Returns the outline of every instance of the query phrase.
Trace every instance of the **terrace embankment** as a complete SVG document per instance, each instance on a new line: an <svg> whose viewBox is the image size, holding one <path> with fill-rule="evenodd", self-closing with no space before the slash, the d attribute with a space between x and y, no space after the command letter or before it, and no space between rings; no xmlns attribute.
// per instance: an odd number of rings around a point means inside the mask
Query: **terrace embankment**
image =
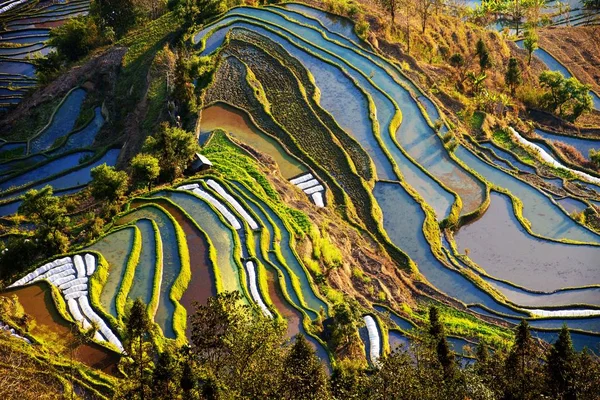
<svg viewBox="0 0 600 400"><path fill-rule="evenodd" d="M307 101L302 87L293 73L280 61L263 49L239 40L233 39L228 43L227 52L246 65L251 76L256 78L264 92L264 100L270 108L273 118L286 129L279 132L285 134L285 143L291 142L300 148L297 155L310 154L307 158L310 164L322 166L344 190L346 194L342 194L343 203L336 201L338 205L346 205L345 212L347 217L354 208L360 219L371 233L383 244L387 244L380 230L379 222L376 218L377 208L365 182L357 175L355 165L331 132L314 113ZM408 264L406 257L398 254L398 263ZM351 204L345 201L347 195L351 199ZM336 192L336 188L329 184L332 191ZM229 85L236 81L229 81ZM395 249L389 250L393 253Z"/></svg>
<svg viewBox="0 0 600 400"><path fill-rule="evenodd" d="M115 47L98 56L94 57L80 67L72 69L55 80L26 98L11 112L0 118L0 131L3 139L10 140L14 137L18 137L21 133L21 126L25 121L29 126L32 122L32 116L37 115L36 109L45 103L57 98L62 98L70 90L83 82L91 81L94 88L103 92L102 97L110 97L110 93L114 90L114 83L123 57L126 52L126 48ZM38 124L38 131L46 124L50 115L43 115ZM34 133L37 131L30 126L26 129ZM48 110L50 114L54 110Z"/></svg>
<svg viewBox="0 0 600 400"><path fill-rule="evenodd" d="M241 182L246 182L251 188L259 185L252 177L257 173L264 174L271 186L277 191L279 206L283 205L299 211L307 215L313 224L327 234L332 244L341 251L342 260L338 268L323 267L322 273L332 287L341 291L366 305L376 301L385 301L378 297L381 293L391 305L398 308L401 303L413 304L413 294L417 292L406 273L397 268L397 263L383 252L381 246L369 236L349 226L342 216L329 207L319 208L313 205L306 196L298 196L287 181L278 174L269 172L273 168L268 165L252 162L245 151L237 147L232 147L232 142L225 140L220 133L211 140L207 156L212 160L217 161L216 169L225 171L228 179L234 177ZM301 260L312 259L314 244L309 235L300 235L295 233L295 247ZM360 278L355 272L361 269L365 274ZM313 279L318 278L317 273L311 269ZM258 166L261 171L251 171Z"/></svg>
<svg viewBox="0 0 600 400"><path fill-rule="evenodd" d="M45 342L52 343L52 350L66 357L71 357L87 365L101 370L107 373L117 375L117 366L120 356L116 353L94 343L81 343L76 332L77 327L63 318L59 313L54 302L50 287L46 284L41 282L29 286L3 291L0 296L16 296L23 307L25 313L33 318L34 324L30 331L33 336Z"/></svg>

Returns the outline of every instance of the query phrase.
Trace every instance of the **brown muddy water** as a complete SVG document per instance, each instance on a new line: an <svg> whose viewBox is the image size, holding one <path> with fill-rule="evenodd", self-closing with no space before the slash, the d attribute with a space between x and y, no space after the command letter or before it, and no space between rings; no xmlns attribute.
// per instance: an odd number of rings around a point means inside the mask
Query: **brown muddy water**
<svg viewBox="0 0 600 400"><path fill-rule="evenodd" d="M34 319L33 327L29 330L31 335L53 345L51 350L56 352L67 358L71 357L71 353L76 360L94 368L113 375L118 375L117 365L120 359L120 355L96 343L78 344L75 331L77 328L74 324L67 321L60 315L54 303L49 285L43 282L39 282L25 287L21 287L4 291L0 296L7 297L16 295L25 312Z"/></svg>
<svg viewBox="0 0 600 400"><path fill-rule="evenodd" d="M208 244L202 234L178 207L174 206L167 201L161 199L145 200L140 199L132 202L131 207L136 208L144 204L155 204L160 206L173 216L184 231L188 245L191 270L191 280L180 301L183 306L187 310L188 316L193 314L195 309L194 303L206 304L209 297L217 295L214 274L209 256L209 249ZM187 324L186 331L188 338L191 333L191 329L190 324Z"/></svg>
<svg viewBox="0 0 600 400"><path fill-rule="evenodd" d="M269 296L273 304L282 317L287 320L287 337L294 337L301 331L302 319L302 314L291 306L285 299L280 289L276 272L267 266L265 269L267 276L268 290Z"/></svg>
<svg viewBox="0 0 600 400"><path fill-rule="evenodd" d="M202 111L201 122L201 132L206 133L221 128L240 141L272 157L279 167L282 175L285 179L290 179L307 171L303 164L288 153L279 142L259 130L250 119L247 114L243 112L225 104L218 104L206 108Z"/></svg>

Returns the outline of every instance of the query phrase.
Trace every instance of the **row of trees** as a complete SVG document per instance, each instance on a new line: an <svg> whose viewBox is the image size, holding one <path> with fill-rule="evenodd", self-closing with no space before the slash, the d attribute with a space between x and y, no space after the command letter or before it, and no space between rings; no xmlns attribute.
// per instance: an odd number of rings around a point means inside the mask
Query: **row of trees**
<svg viewBox="0 0 600 400"><path fill-rule="evenodd" d="M600 380L600 360L589 351L578 352L574 350L567 327L562 328L557 341L545 350L531 335L528 324L524 321L515 329L515 340L510 350L489 349L483 341L477 346L475 362L461 369L458 357L450 350L438 310L434 306L429 310L429 325L412 340L411 348L398 348L388 355L381 358L379 365L373 368L348 360L339 362L329 378L310 343L300 334L290 342L285 336L285 326L279 321L267 318L257 311L242 303L239 293L224 293L208 300L207 305L197 305L195 313L189 319L191 326L191 345L179 349L168 347L159 352L153 344L151 324L148 319L145 305L137 299L132 307L127 322L127 355L122 362L128 376L118 390L119 398L137 399L152 398L157 399L194 398L215 399L255 398L268 399L471 399L597 399L597 384Z"/></svg>

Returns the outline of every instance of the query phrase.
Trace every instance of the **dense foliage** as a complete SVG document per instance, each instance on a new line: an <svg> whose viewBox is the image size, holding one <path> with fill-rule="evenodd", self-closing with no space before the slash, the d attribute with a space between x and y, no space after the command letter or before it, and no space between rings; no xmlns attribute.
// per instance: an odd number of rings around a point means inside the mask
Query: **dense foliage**
<svg viewBox="0 0 600 400"><path fill-rule="evenodd" d="M147 358L156 350L151 347L151 331L142 317L129 319L127 331L139 350L130 349L132 355L123 361L130 372L129 379L122 385L130 398L142 398L142 391L157 399L188 398L220 399L254 398L269 399L444 399L597 399L594 384L600 380L600 360L589 351L575 352L568 330L564 327L555 343L546 350L532 336L528 325L524 320L516 329L515 341L508 350L489 348L484 341L480 342L468 367L460 367L461 359L449 347L440 313L435 306L429 309L429 325L412 339L410 348L399 347L381 359L377 366L369 368L345 361L339 362L329 379L310 344L300 335L290 342L285 336L285 329L280 321L267 318L249 306L242 304L240 293L222 293L210 299L206 305L197 305L195 314L191 316L191 347L162 349L158 356ZM144 314L144 306L137 301L129 315Z"/></svg>

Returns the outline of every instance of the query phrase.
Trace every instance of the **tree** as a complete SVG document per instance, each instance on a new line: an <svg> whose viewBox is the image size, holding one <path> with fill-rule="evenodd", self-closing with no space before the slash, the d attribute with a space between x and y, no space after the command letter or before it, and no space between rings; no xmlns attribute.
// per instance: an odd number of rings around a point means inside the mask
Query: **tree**
<svg viewBox="0 0 600 400"><path fill-rule="evenodd" d="M589 86L581 83L575 77L565 78L560 72L554 71L543 71L539 77L539 81L542 87L548 90L543 96L542 99L547 108L554 112L558 109L558 115L571 121L576 120L580 115L593 109L593 101L592 97L589 93Z"/></svg>
<svg viewBox="0 0 600 400"><path fill-rule="evenodd" d="M508 68L505 74L505 82L509 87L513 96L515 95L516 87L522 84L522 79L521 70L519 66L518 61L515 57L511 57L508 64Z"/></svg>
<svg viewBox="0 0 600 400"><path fill-rule="evenodd" d="M224 8L225 3L221 0L184 0L180 10L181 14L186 18L186 24L191 25L194 23L203 24L214 17L227 10Z"/></svg>
<svg viewBox="0 0 600 400"><path fill-rule="evenodd" d="M429 327L428 332L433 339L439 339L445 336L444 333L444 328L439 315L439 309L432 305L429 309Z"/></svg>
<svg viewBox="0 0 600 400"><path fill-rule="evenodd" d="M283 373L280 379L285 383L282 389L281 398L286 399L328 399L328 380L323 366L308 342L302 334L298 334L296 337L292 346L284 361Z"/></svg>
<svg viewBox="0 0 600 400"><path fill-rule="evenodd" d="M158 177L160 173L160 168L158 159L149 154L141 153L135 156L131 161L132 177L133 181L140 185L145 186L151 185Z"/></svg>
<svg viewBox="0 0 600 400"><path fill-rule="evenodd" d="M45 231L52 232L63 231L69 223L69 218L65 216L67 212L58 197L53 196L53 190L51 186L46 186L39 190L33 189L27 192L24 196L21 204L18 209L18 213L23 215L36 225L38 231Z"/></svg>
<svg viewBox="0 0 600 400"><path fill-rule="evenodd" d="M152 399L160 399L169 400L177 397L179 380L178 379L180 366L178 360L169 348L167 349L161 353L160 352L152 377Z"/></svg>
<svg viewBox="0 0 600 400"><path fill-rule="evenodd" d="M476 45L476 55L478 56L479 60L480 69L481 73L492 66L492 62L491 60L489 51L484 41L480 38Z"/></svg>
<svg viewBox="0 0 600 400"><path fill-rule="evenodd" d="M91 192L93 196L96 200L106 200L113 202L117 200L126 193L128 186L128 175L123 171L116 171L114 167L103 164L91 169L91 174L92 180L90 184Z"/></svg>
<svg viewBox="0 0 600 400"><path fill-rule="evenodd" d="M98 44L100 35L98 28L92 18L87 16L71 18L58 27L51 30L48 43L50 46L55 47L57 52L60 56L68 61L75 61L85 56Z"/></svg>
<svg viewBox="0 0 600 400"><path fill-rule="evenodd" d="M528 53L528 65L530 65L532 57L533 52L537 49L538 49L538 41L539 39L537 33L534 29L528 29L525 33L524 46Z"/></svg>
<svg viewBox="0 0 600 400"><path fill-rule="evenodd" d="M134 0L102 0L94 3L91 14L100 20L100 24L103 28L110 27L115 33L117 38L120 38L126 34L130 29L136 25L138 18L138 14L136 10L136 6Z"/></svg>
<svg viewBox="0 0 600 400"><path fill-rule="evenodd" d="M590 149L589 152L589 158L591 162L599 168L600 168L600 149Z"/></svg>
<svg viewBox="0 0 600 400"><path fill-rule="evenodd" d="M352 343L353 339L357 334L357 317L354 312L348 304L344 302L334 305L333 310L333 322L331 325L331 339L330 341L334 349L338 349L346 347Z"/></svg>
<svg viewBox="0 0 600 400"><path fill-rule="evenodd" d="M547 386L553 399L576 399L577 397L574 386L575 370L575 353L568 328L565 323L560 332L557 341L553 344L549 350L545 367Z"/></svg>
<svg viewBox="0 0 600 400"><path fill-rule="evenodd" d="M426 28L427 22L432 13L435 4L435 0L416 0L414 3L417 14L420 19L422 32L424 35Z"/></svg>
<svg viewBox="0 0 600 400"><path fill-rule="evenodd" d="M539 350L534 340L531 335L528 323L523 319L516 329L515 336L515 341L511 349L505 365L506 370L505 373L508 378L506 382L507 385L505 391L510 399L536 399L540 397L540 391L542 388L542 383L541 366L539 362L541 355Z"/></svg>
<svg viewBox="0 0 600 400"><path fill-rule="evenodd" d="M154 135L147 138L143 147L143 151L153 155L159 160L161 174L161 178L167 181L171 181L176 178L181 176L194 156L199 150L199 146L194 135L182 129L175 127L171 127L168 123L163 123Z"/></svg>
<svg viewBox="0 0 600 400"><path fill-rule="evenodd" d="M285 343L285 327L281 322L267 317L253 308L242 303L242 298L239 292L224 292L208 299L205 305L196 304L196 311L191 318L191 328L192 356L203 378L200 389L207 397L218 398L226 393L228 398L243 396L247 398L276 398L281 390L279 384L284 358L281 350Z"/></svg>
<svg viewBox="0 0 600 400"><path fill-rule="evenodd" d="M63 59L61 55L56 51L51 51L45 56L39 56L34 57L33 62L35 66L36 71L35 72L37 80L42 84L46 84L57 78L61 71L63 66Z"/></svg>
<svg viewBox="0 0 600 400"><path fill-rule="evenodd" d="M526 14L527 10L527 0L508 0L506 4L506 12L511 18L514 27L515 27L517 36L519 35L521 23Z"/></svg>
<svg viewBox="0 0 600 400"><path fill-rule="evenodd" d="M120 391L123 398L136 398L142 400L151 398L151 389L154 353L152 344L148 342L152 323L149 318L146 306L140 299L136 299L129 310L126 318L125 331L125 346L127 353L127 357L123 357L122 361L125 365L124 368L130 378L124 382Z"/></svg>
<svg viewBox="0 0 600 400"><path fill-rule="evenodd" d="M379 0L379 3L382 8L389 14L392 26L394 25L396 12L398 9L400 5L400 0Z"/></svg>

